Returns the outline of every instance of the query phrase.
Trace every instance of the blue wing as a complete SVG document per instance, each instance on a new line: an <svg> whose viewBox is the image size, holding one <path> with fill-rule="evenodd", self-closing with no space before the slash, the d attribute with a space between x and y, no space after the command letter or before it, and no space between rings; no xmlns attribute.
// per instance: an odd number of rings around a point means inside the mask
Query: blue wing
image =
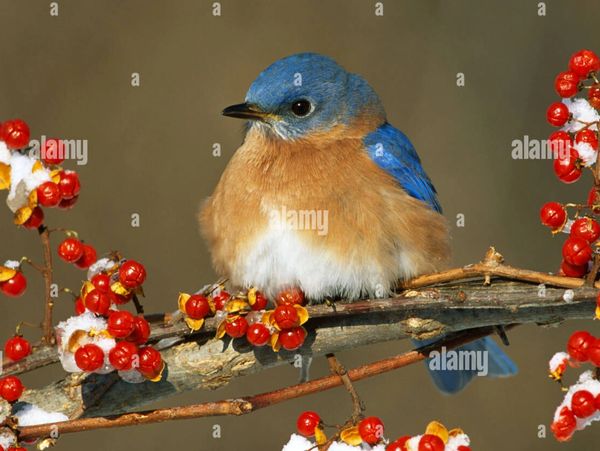
<svg viewBox="0 0 600 451"><path fill-rule="evenodd" d="M426 203L436 211L441 212L441 207L437 198L437 193L431 181L421 165L420 159L408 137L388 123L386 123L364 138L365 145L372 160L396 179L409 195Z"/></svg>

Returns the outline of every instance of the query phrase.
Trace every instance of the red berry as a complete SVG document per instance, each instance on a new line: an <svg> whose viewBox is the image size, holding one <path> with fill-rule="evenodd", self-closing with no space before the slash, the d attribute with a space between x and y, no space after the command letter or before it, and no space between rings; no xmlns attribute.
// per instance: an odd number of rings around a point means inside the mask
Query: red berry
<svg viewBox="0 0 600 451"><path fill-rule="evenodd" d="M62 199L59 186L55 182L49 181L42 184L37 188L37 192L38 202L41 206L46 207L55 207L59 204Z"/></svg>
<svg viewBox="0 0 600 451"><path fill-rule="evenodd" d="M591 71L598 71L600 68L600 61L597 55L592 51L583 49L577 52L571 56L569 63L569 69L576 74L583 78L587 77Z"/></svg>
<svg viewBox="0 0 600 451"><path fill-rule="evenodd" d="M131 260L127 260L120 266L119 271L119 279L122 285L127 288L132 289L141 286L144 282L146 278L146 271L143 265L137 261Z"/></svg>
<svg viewBox="0 0 600 451"><path fill-rule="evenodd" d="M238 316L231 319L226 319L225 324L225 330L228 335L233 338L238 338L243 336L247 333L248 325L247 321L244 317Z"/></svg>
<svg viewBox="0 0 600 451"><path fill-rule="evenodd" d="M554 131L550 136L548 140L549 147L553 153L553 157L556 158L560 157L565 158L565 156L569 154L569 149L573 146L573 141L571 137L567 132L561 131Z"/></svg>
<svg viewBox="0 0 600 451"><path fill-rule="evenodd" d="M580 165L580 161L579 154L576 149L570 148L567 155L560 155L555 159L553 164L554 172L561 181L565 183L572 183L578 180L582 173Z"/></svg>
<svg viewBox="0 0 600 451"><path fill-rule="evenodd" d="M0 380L0 396L5 400L11 403L17 401L21 396L24 390L24 386L18 377L14 376L6 376Z"/></svg>
<svg viewBox="0 0 600 451"><path fill-rule="evenodd" d="M75 361L77 366L84 372L92 372L97 370L103 366L104 360L104 351L99 346L90 343L79 347L75 353Z"/></svg>
<svg viewBox="0 0 600 451"><path fill-rule="evenodd" d="M203 295L195 294L196 295L191 295L185 304L185 309L187 316L192 319L197 320L205 318L210 312L210 305L207 298Z"/></svg>
<svg viewBox="0 0 600 451"><path fill-rule="evenodd" d="M267 298L260 292L258 290L255 294L255 301L253 305L251 307L253 310L258 311L265 309L267 306L268 302Z"/></svg>
<svg viewBox="0 0 600 451"><path fill-rule="evenodd" d="M560 203L554 202L548 202L542 206L540 213L541 220L542 224L549 227L554 230L561 228L565 224L567 217L567 213L564 207Z"/></svg>
<svg viewBox="0 0 600 451"><path fill-rule="evenodd" d="M62 199L71 199L78 196L81 187L78 175L73 171L61 171L59 174L60 180L58 184L60 189Z"/></svg>
<svg viewBox="0 0 600 451"><path fill-rule="evenodd" d="M19 447L21 446L16 447L12 446L8 448L7 451L26 451L28 450L24 447Z"/></svg>
<svg viewBox="0 0 600 451"><path fill-rule="evenodd" d="M92 277L91 282L94 286L96 288L104 292L108 292L110 291L111 283L110 277L105 273L98 273Z"/></svg>
<svg viewBox="0 0 600 451"><path fill-rule="evenodd" d="M597 109L600 109L600 85L595 85L589 89L588 95L588 99L591 106Z"/></svg>
<svg viewBox="0 0 600 451"><path fill-rule="evenodd" d="M83 243L83 255L79 259L74 262L75 266L81 269L86 269L90 267L94 263L97 261L97 254L95 249L93 246Z"/></svg>
<svg viewBox="0 0 600 451"><path fill-rule="evenodd" d="M289 329L298 326L300 323L300 318L296 309L292 304L281 304L274 310L273 317L278 326L282 329Z"/></svg>
<svg viewBox="0 0 600 451"><path fill-rule="evenodd" d="M570 115L568 108L566 105L560 102L556 102L551 104L547 110L547 120L551 125L559 127L563 126L568 120Z"/></svg>
<svg viewBox="0 0 600 451"><path fill-rule="evenodd" d="M596 206L600 205L600 196L597 191L595 187L592 187L588 193L587 204L590 207ZM594 213L600 213L600 207L596 207L598 208L593 208Z"/></svg>
<svg viewBox="0 0 600 451"><path fill-rule="evenodd" d="M287 289L280 292L276 297L276 304L294 304L305 305L305 300L304 293L298 288L293 288Z"/></svg>
<svg viewBox="0 0 600 451"><path fill-rule="evenodd" d="M565 406L560 412L559 418L551 424L551 429L555 436L558 441L565 441L569 440L575 430L576 426L576 421L575 417L572 412L569 408Z"/></svg>
<svg viewBox="0 0 600 451"><path fill-rule="evenodd" d="M315 435L315 428L318 427L321 422L321 418L316 412L312 411L305 411L300 414L296 422L298 433L306 437L311 437Z"/></svg>
<svg viewBox="0 0 600 451"><path fill-rule="evenodd" d="M130 301L133 297L132 293L126 294L128 295L123 295L115 293L112 291L108 291L108 293L112 303L117 305L121 305L125 304Z"/></svg>
<svg viewBox="0 0 600 451"><path fill-rule="evenodd" d="M589 391L585 390L579 390L573 394L571 402L571 410L575 416L581 418L585 418L592 415L596 411L595 404L595 400L593 395Z"/></svg>
<svg viewBox="0 0 600 451"><path fill-rule="evenodd" d="M424 434L419 441L418 451L442 451L445 449L445 445L443 441L439 436L431 434Z"/></svg>
<svg viewBox="0 0 600 451"><path fill-rule="evenodd" d="M70 199L62 199L58 205L58 208L67 210L72 208L76 203L78 199L78 196L76 196Z"/></svg>
<svg viewBox="0 0 600 451"><path fill-rule="evenodd" d="M7 357L12 361L17 361L21 360L27 356L31 353L31 346L28 340L18 335L16 335L11 338L7 340L4 350Z"/></svg>
<svg viewBox="0 0 600 451"><path fill-rule="evenodd" d="M37 205L32 211L31 215L28 219L23 225L26 229L37 229L43 224L44 218L44 214L42 209Z"/></svg>
<svg viewBox="0 0 600 451"><path fill-rule="evenodd" d="M40 151L40 157L46 164L51 165L57 165L62 163L65 159L65 145L63 141L59 139L55 138L50 138L45 140L42 144Z"/></svg>
<svg viewBox="0 0 600 451"><path fill-rule="evenodd" d="M463 445L460 445L457 449L457 451L471 451L471 448L467 446Z"/></svg>
<svg viewBox="0 0 600 451"><path fill-rule="evenodd" d="M565 276L570 277L574 277L579 278L585 275L588 271L588 266L587 264L576 266L577 265L572 265L563 260L561 263L560 269Z"/></svg>
<svg viewBox="0 0 600 451"><path fill-rule="evenodd" d="M83 301L80 297L78 297L75 302L74 307L75 305L75 311L76 315L80 315L84 313L86 309L85 305Z"/></svg>
<svg viewBox="0 0 600 451"><path fill-rule="evenodd" d="M575 143L588 143L594 150L598 150L598 142L599 144L597 132L594 131L589 129L584 129L578 132L575 136Z"/></svg>
<svg viewBox="0 0 600 451"><path fill-rule="evenodd" d="M30 131L28 125L22 120L17 119L3 122L0 134L6 145L10 149L21 149L28 146L30 139Z"/></svg>
<svg viewBox="0 0 600 451"><path fill-rule="evenodd" d="M103 316L107 315L110 307L111 303L109 295L105 292L95 288L86 295L84 300L85 306L90 311Z"/></svg>
<svg viewBox="0 0 600 451"><path fill-rule="evenodd" d="M563 245L562 254L566 262L572 265L584 265L591 259L593 251L588 242L584 239L573 237L569 237Z"/></svg>
<svg viewBox="0 0 600 451"><path fill-rule="evenodd" d="M138 369L140 373L149 379L153 379L157 377L161 372L163 368L163 361L160 352L150 346L147 346L140 350L139 355L139 365Z"/></svg>
<svg viewBox="0 0 600 451"><path fill-rule="evenodd" d="M215 309L218 310L223 310L227 302L228 302L231 297L230 293L224 290L221 290L218 294L213 297L213 300L215 304Z"/></svg>
<svg viewBox="0 0 600 451"><path fill-rule="evenodd" d="M586 350L586 354L590 362L597 367L600 367L600 339L597 338L592 341Z"/></svg>
<svg viewBox="0 0 600 451"><path fill-rule="evenodd" d="M134 328L132 333L127 337L127 341L130 341L139 345L144 344L148 341L151 331L150 326L146 319L140 316L136 316L134 319Z"/></svg>
<svg viewBox="0 0 600 451"><path fill-rule="evenodd" d="M301 347L305 340L307 335L306 331L303 327L299 326L291 329L282 330L279 334L279 341L282 347L288 351L292 351L297 349Z"/></svg>
<svg viewBox="0 0 600 451"><path fill-rule="evenodd" d="M411 436L404 436L387 445L386 450L387 451L407 451L406 444L409 440L410 440Z"/></svg>
<svg viewBox="0 0 600 451"><path fill-rule="evenodd" d="M372 416L365 418L360 422L358 426L359 434L364 441L370 445L375 445L383 438L384 428L383 422L377 417Z"/></svg>
<svg viewBox="0 0 600 451"><path fill-rule="evenodd" d="M588 217L583 217L574 221L571 228L570 236L583 239L589 243L595 242L600 236L600 226L595 220Z"/></svg>
<svg viewBox="0 0 600 451"><path fill-rule="evenodd" d="M595 339L589 332L585 331L575 331L571 336L568 341L567 346L567 351L571 358L576 361L581 362L585 362L589 360L588 351L589 347L591 346Z"/></svg>
<svg viewBox="0 0 600 451"><path fill-rule="evenodd" d="M252 345L257 346L262 346L268 343L271 336L269 329L265 325L261 323L254 323L248 327L246 334L247 339Z"/></svg>
<svg viewBox="0 0 600 451"><path fill-rule="evenodd" d="M110 334L111 335L116 338L125 338L129 336L133 332L134 328L134 316L130 312L126 311L114 311L109 314L107 322L107 329Z"/></svg>
<svg viewBox="0 0 600 451"><path fill-rule="evenodd" d="M84 250L83 243L76 238L70 237L61 242L58 248L58 254L60 258L67 262L71 263L75 262L82 257Z"/></svg>
<svg viewBox="0 0 600 451"><path fill-rule="evenodd" d="M573 72L568 71L559 73L555 80L554 85L556 91L560 97L567 98L574 96L578 91L579 77L580 76Z"/></svg>
<svg viewBox="0 0 600 451"><path fill-rule="evenodd" d="M24 294L27 286L27 281L22 272L18 271L12 278L6 281L0 283L0 290L6 295L10 297L18 297Z"/></svg>
<svg viewBox="0 0 600 451"><path fill-rule="evenodd" d="M134 361L137 359L138 353L138 347L133 343L126 341L121 341L116 344L114 348L109 351L109 360L112 366L119 370L128 370L132 369Z"/></svg>

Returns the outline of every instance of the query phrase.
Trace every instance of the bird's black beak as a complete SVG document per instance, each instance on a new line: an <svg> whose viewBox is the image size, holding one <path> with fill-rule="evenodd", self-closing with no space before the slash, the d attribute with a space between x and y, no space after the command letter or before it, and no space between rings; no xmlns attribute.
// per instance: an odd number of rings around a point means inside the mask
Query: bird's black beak
<svg viewBox="0 0 600 451"><path fill-rule="evenodd" d="M263 120L268 114L262 111L255 105L244 103L238 104L229 106L222 111L222 114L225 116L244 119L257 120Z"/></svg>

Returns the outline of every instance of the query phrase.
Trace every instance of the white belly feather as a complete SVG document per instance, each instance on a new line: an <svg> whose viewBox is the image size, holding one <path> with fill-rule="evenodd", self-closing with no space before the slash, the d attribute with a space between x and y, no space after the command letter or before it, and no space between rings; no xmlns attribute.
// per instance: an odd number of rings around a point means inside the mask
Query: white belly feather
<svg viewBox="0 0 600 451"><path fill-rule="evenodd" d="M321 300L326 297L341 296L347 299L357 299L364 296L372 297L385 297L389 294L395 282L413 271L411 263L402 252L397 256L398 266L396 271L383 270L376 261L367 259L360 255L349 252L350 258L341 259L327 250L305 242L299 236L297 231L269 226L260 238L249 245L248 250L238 257L232 276L234 284L246 287L251 286L259 287L268 297L273 297L281 290L292 285L302 288L308 299Z"/></svg>

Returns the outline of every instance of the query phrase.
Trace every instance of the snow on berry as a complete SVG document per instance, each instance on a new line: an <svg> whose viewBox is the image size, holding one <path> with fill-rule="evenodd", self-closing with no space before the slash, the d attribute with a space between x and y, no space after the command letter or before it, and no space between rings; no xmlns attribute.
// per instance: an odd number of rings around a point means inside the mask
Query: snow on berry
<svg viewBox="0 0 600 451"><path fill-rule="evenodd" d="M600 120L600 115L598 112L586 99L580 98L570 99L566 98L561 101L567 108L573 119L569 121L562 127L561 131L572 132L578 132L586 123L594 123ZM593 124L588 128L592 130L598 130L597 125Z"/></svg>
<svg viewBox="0 0 600 451"><path fill-rule="evenodd" d="M595 421L600 421L600 410L596 409L594 413L583 418L576 417L573 411L573 399L575 394L580 391L587 391L594 397L600 396L600 381L595 379L592 371L586 371L581 374L577 383L569 387L562 402L556 409L551 428L559 441L566 441L570 439L575 431L582 430ZM569 418L569 422L575 419L574 427L567 427L567 422L564 418Z"/></svg>
<svg viewBox="0 0 600 451"><path fill-rule="evenodd" d="M48 412L33 404L27 403L20 403L18 409L13 415L18 421L18 425L22 427L27 426L31 426L43 424L58 423L69 419L65 414L58 412Z"/></svg>
<svg viewBox="0 0 600 451"><path fill-rule="evenodd" d="M60 322L56 327L56 334L59 358L64 370L68 372L81 372L75 361L75 353L78 348L86 344L95 344L101 348L104 352L105 358L103 366L95 372L102 374L110 372L114 370L108 359L108 354L117 342L106 332L107 324L107 319L97 316L91 312L84 312L83 314L71 317L65 321Z"/></svg>
<svg viewBox="0 0 600 451"><path fill-rule="evenodd" d="M103 272L110 273L117 268L118 263L113 260L109 258L100 258L88 268L87 279L90 280L96 275Z"/></svg>
<svg viewBox="0 0 600 451"><path fill-rule="evenodd" d="M11 269L16 270L20 268L21 264L19 261L15 260L6 260L3 265L4 266Z"/></svg>
<svg viewBox="0 0 600 451"><path fill-rule="evenodd" d="M552 357L549 362L549 374L551 378L557 381L561 380L567 366L570 362L570 358L568 353L564 352L556 352Z"/></svg>
<svg viewBox="0 0 600 451"><path fill-rule="evenodd" d="M8 450L11 447L15 446L17 443L17 438L15 434L11 431L10 431L6 428L1 431L0 433L0 448L1 446L4 450Z"/></svg>
<svg viewBox="0 0 600 451"><path fill-rule="evenodd" d="M589 167L593 165L596 161L597 157L597 151L588 143L584 142L574 143L573 147L577 151L582 162L584 167Z"/></svg>

